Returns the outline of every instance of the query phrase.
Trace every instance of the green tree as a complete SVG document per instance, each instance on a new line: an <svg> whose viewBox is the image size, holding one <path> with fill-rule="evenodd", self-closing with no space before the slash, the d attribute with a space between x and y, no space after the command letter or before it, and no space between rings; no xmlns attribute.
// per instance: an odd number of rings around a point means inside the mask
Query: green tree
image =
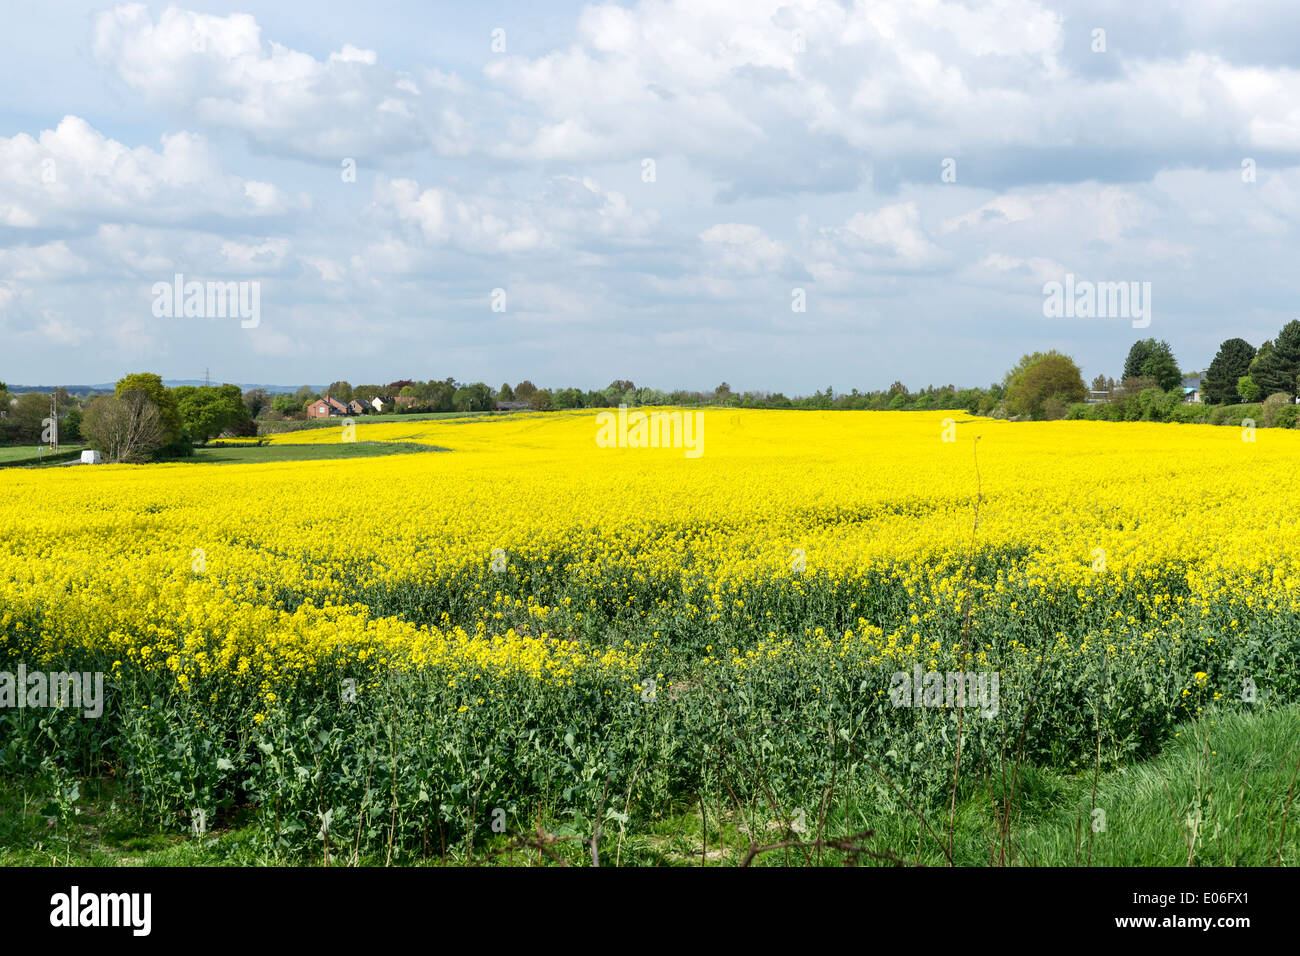
<svg viewBox="0 0 1300 956"><path fill-rule="evenodd" d="M482 382L463 386L455 391L453 398L453 405L457 411L487 411L495 408L495 402L491 388Z"/></svg>
<svg viewBox="0 0 1300 956"><path fill-rule="evenodd" d="M1155 340L1150 338L1135 342L1131 348L1125 361L1122 375L1123 379L1143 377L1143 367L1150 355L1151 351L1155 344Z"/></svg>
<svg viewBox="0 0 1300 956"><path fill-rule="evenodd" d="M103 396L92 403L85 415L84 426L85 432L91 443L112 462L142 462L150 460L163 447L167 434L160 411L144 389L126 389L111 396Z"/></svg>
<svg viewBox="0 0 1300 956"><path fill-rule="evenodd" d="M1141 368L1141 375L1156 382L1158 387L1165 391L1181 387L1182 376L1169 344L1162 340L1158 342L1151 341L1149 350Z"/></svg>
<svg viewBox="0 0 1300 956"><path fill-rule="evenodd" d="M73 406L67 412L60 423L59 436L61 442L76 443L82 441L83 436L81 430L84 414L78 406Z"/></svg>
<svg viewBox="0 0 1300 956"><path fill-rule="evenodd" d="M202 443L220 434L228 424L231 416L227 401L210 387L194 387L182 386L177 388L177 405L185 433L191 441Z"/></svg>
<svg viewBox="0 0 1300 956"><path fill-rule="evenodd" d="M513 390L508 382L504 382L499 390L497 394L497 400L501 402L513 402L515 399Z"/></svg>
<svg viewBox="0 0 1300 956"><path fill-rule="evenodd" d="M1300 374L1300 320L1292 320L1283 327L1269 351L1260 356L1250 371L1250 376L1264 394L1285 393L1294 397L1297 393L1297 379Z"/></svg>
<svg viewBox="0 0 1300 956"><path fill-rule="evenodd" d="M1250 375L1245 375L1238 379L1236 387L1236 392L1245 403L1253 403L1260 395L1262 391L1261 387L1255 383Z"/></svg>
<svg viewBox="0 0 1300 956"><path fill-rule="evenodd" d="M1083 401L1088 392L1078 366L1070 357L1054 350L1045 353L1037 352L1023 356L1019 363L1008 372L1006 379L1006 405L1012 415L1026 415L1036 419L1043 418L1045 404L1049 398L1055 398L1061 406Z"/></svg>
<svg viewBox="0 0 1300 956"><path fill-rule="evenodd" d="M286 417L299 416L304 412L304 403L295 395L291 393L280 393L275 396L272 402L272 407L274 411Z"/></svg>
<svg viewBox="0 0 1300 956"><path fill-rule="evenodd" d="M1293 396L1286 393L1280 392L1268 396L1262 403L1262 424L1266 427L1275 427L1278 423L1278 414L1281 409L1294 407ZM1289 423L1284 427L1290 427Z"/></svg>
<svg viewBox="0 0 1300 956"><path fill-rule="evenodd" d="M516 385L514 391L516 401L529 401L532 395L537 391L537 387L529 380L525 379Z"/></svg>
<svg viewBox="0 0 1300 956"><path fill-rule="evenodd" d="M352 386L347 381L339 380L331 383L328 387L326 393L330 396L345 404L351 401L354 395Z"/></svg>
<svg viewBox="0 0 1300 956"><path fill-rule="evenodd" d="M217 387L209 386L179 386L173 390L185 435L190 441L205 442L227 430L240 434L248 434L251 420L243 400L243 396L238 386L228 384ZM254 426L251 433L257 432Z"/></svg>
<svg viewBox="0 0 1300 956"><path fill-rule="evenodd" d="M144 393L157 410L163 435L159 451L174 452L182 450L185 446L183 425L174 393L163 384L160 376L152 373L132 373L117 381L114 394L120 398L130 391L140 391Z"/></svg>
<svg viewBox="0 0 1300 956"><path fill-rule="evenodd" d="M256 388L243 393L242 399L248 418L256 418L272 406L272 396L263 388Z"/></svg>
<svg viewBox="0 0 1300 956"><path fill-rule="evenodd" d="M36 392L24 392L19 395L16 403L10 411L9 416L12 432L12 440L21 444L36 444L41 442L44 426L42 421L50 415L50 395Z"/></svg>
<svg viewBox="0 0 1300 956"><path fill-rule="evenodd" d="M1206 403L1219 405L1236 404L1238 397L1238 383L1241 378L1248 375L1249 367L1256 354L1256 349L1242 338L1231 338L1222 342L1202 381L1202 398Z"/></svg>
<svg viewBox="0 0 1300 956"><path fill-rule="evenodd" d="M1058 395L1050 395L1043 402L1042 410L1039 417L1045 421L1052 421L1061 420L1065 418L1068 412L1068 407Z"/></svg>
<svg viewBox="0 0 1300 956"><path fill-rule="evenodd" d="M583 396L581 391L575 388L562 388L554 391L551 398L552 408L559 410L583 407Z"/></svg>
<svg viewBox="0 0 1300 956"><path fill-rule="evenodd" d="M1173 421L1179 407L1184 404L1185 396L1181 388L1167 391L1158 402L1157 411L1158 421Z"/></svg>
<svg viewBox="0 0 1300 956"><path fill-rule="evenodd" d="M431 380L428 386L428 396L426 402L430 410L446 412L455 410L455 400L456 385L453 378L449 377L441 381L435 381Z"/></svg>

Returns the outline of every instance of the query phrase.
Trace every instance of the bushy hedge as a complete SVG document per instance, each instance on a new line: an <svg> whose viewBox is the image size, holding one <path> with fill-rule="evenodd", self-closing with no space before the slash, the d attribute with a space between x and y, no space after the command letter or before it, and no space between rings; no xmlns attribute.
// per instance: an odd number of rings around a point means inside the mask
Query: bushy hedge
<svg viewBox="0 0 1300 956"><path fill-rule="evenodd" d="M1182 402L1180 391L1161 392L1157 389L1148 389L1136 395L1126 396L1114 401L1094 404L1076 403L1070 405L1064 417L1068 420L1108 421L1149 421L1223 425L1240 427L1245 419L1251 419L1257 427L1295 428L1300 420L1300 406L1287 402L1275 401L1276 395L1269 402L1223 406Z"/></svg>
<svg viewBox="0 0 1300 956"><path fill-rule="evenodd" d="M1258 426L1263 425L1263 406L1259 403L1215 407L1211 419L1211 424L1239 427L1245 419L1250 419Z"/></svg>
<svg viewBox="0 0 1300 956"><path fill-rule="evenodd" d="M1297 421L1300 420L1300 406L1293 404L1279 407L1274 414L1271 427L1286 428L1293 428L1297 427Z"/></svg>
<svg viewBox="0 0 1300 956"><path fill-rule="evenodd" d="M1214 410L1214 406L1197 403L1184 403L1173 409L1167 420L1182 423L1208 423Z"/></svg>

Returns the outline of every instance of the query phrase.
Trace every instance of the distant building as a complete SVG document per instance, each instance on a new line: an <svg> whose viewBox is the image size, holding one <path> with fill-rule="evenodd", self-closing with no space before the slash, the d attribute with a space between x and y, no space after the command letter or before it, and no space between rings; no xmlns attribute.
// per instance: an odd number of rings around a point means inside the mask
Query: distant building
<svg viewBox="0 0 1300 956"><path fill-rule="evenodd" d="M390 400L375 396L369 403L376 413L383 413L388 405L391 404Z"/></svg>
<svg viewBox="0 0 1300 956"><path fill-rule="evenodd" d="M327 395L310 404L307 408L306 414L308 418L324 418L349 415L349 407L341 402Z"/></svg>
<svg viewBox="0 0 1300 956"><path fill-rule="evenodd" d="M495 406L497 411L512 411L527 410L531 408L530 403L517 401L503 402L498 401Z"/></svg>
<svg viewBox="0 0 1300 956"><path fill-rule="evenodd" d="M1201 403L1202 399L1201 392L1202 376L1189 376L1182 379L1183 399L1184 402L1193 403Z"/></svg>
<svg viewBox="0 0 1300 956"><path fill-rule="evenodd" d="M355 399L347 403L347 409L350 415L359 415L363 414L365 407L362 402Z"/></svg>

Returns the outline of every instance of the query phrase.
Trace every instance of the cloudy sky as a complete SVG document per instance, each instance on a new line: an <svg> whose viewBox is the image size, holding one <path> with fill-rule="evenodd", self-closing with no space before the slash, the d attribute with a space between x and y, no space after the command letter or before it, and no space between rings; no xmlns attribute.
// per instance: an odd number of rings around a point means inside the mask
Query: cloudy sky
<svg viewBox="0 0 1300 956"><path fill-rule="evenodd" d="M565 2L193 2L180 6L8 0L0 14L0 380L21 384L100 383L142 369L172 377L289 384L443 377L599 387L616 377L666 387L784 390L989 383L1025 352L1056 347L1076 356L1086 375L1118 374L1126 349L1141 335L1168 339L1185 369L1205 368L1221 340L1237 334L1257 344L1300 313L1296 287L1300 202L1300 6L1290 2L792 2L696 0L587 4ZM1044 284L1070 274L1087 281L1151 282L1151 323L1141 330L1126 318L1044 317ZM233 317L157 317L154 286L181 273L188 282L258 282L261 317L254 328Z"/></svg>

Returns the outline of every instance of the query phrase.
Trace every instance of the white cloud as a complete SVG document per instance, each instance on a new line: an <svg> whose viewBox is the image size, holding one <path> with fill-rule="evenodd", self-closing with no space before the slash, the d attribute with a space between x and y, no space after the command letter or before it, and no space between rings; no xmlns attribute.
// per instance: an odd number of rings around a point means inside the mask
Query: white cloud
<svg viewBox="0 0 1300 956"><path fill-rule="evenodd" d="M120 4L96 17L93 40L94 57L151 102L189 109L205 124L239 130L271 152L337 161L344 156L371 156L416 148L429 139L414 119L419 90L411 77L379 66L377 52L345 44L324 62L275 42L263 43L258 22L248 13L221 17L168 7L155 22L144 4Z"/></svg>
<svg viewBox="0 0 1300 956"><path fill-rule="evenodd" d="M755 225L732 223L716 224L702 233L699 238L713 258L717 268L723 271L742 274L768 273L779 270L787 264L790 250L784 244L767 236L761 228Z"/></svg>
<svg viewBox="0 0 1300 956"><path fill-rule="evenodd" d="M26 366L59 372L135 355L182 363L198 353L269 380L416 374L390 367L407 361L442 374L582 379L597 367L649 380L740 375L710 364L731 355L758 386L787 389L875 383L877 354L893 379L987 381L1003 369L983 366L1041 347L1041 284L1066 272L1095 279L1153 279L1162 308L1156 319L1188 365L1204 364L1225 322L1253 341L1277 334L1300 226L1300 61L1285 43L1300 15L1272 2L1242 18L1208 3L1102 6L1111 50L1091 55L1083 14L1032 0L648 0L594 4L521 37L531 12L505 6L511 53L490 56L479 20L434 16L417 30L378 4L362 20L321 12L304 30L274 36L265 0L250 0L231 16L123 4L93 18L92 48L107 86L92 90L74 68L75 31L35 37L33 50L64 50L42 76L37 52L12 51L39 102L11 115L10 131L66 102L125 144L72 115L50 130L0 139L0 326ZM254 337L220 325L158 325L149 311L149 285L178 271L198 279L266 277L267 319ZM1124 349L1061 326L1052 345L1079 349L1084 366ZM979 347L942 354L916 348L916 336L978 328ZM80 327L94 334L46 361L48 344ZM510 312L495 319L485 303L494 287L509 288ZM343 158L357 159L360 186L339 184ZM808 313L790 313L790 288L807 288ZM941 161L956 158L958 182L940 183ZM1242 182L1239 162L1254 157L1258 181ZM640 180L642 159L657 160L657 182Z"/></svg>
<svg viewBox="0 0 1300 956"><path fill-rule="evenodd" d="M850 217L843 226L821 229L819 240L814 243L815 252L821 258L864 269L891 268L905 270L932 266L942 258L942 250L927 237L920 221L920 212L915 202L908 201L885 206L873 212L859 212Z"/></svg>
<svg viewBox="0 0 1300 956"><path fill-rule="evenodd" d="M0 137L0 224L23 229L70 227L107 220L175 223L214 216L236 219L279 214L301 206L301 200L291 200L274 185L226 174L218 157L203 137L185 132L163 135L161 152L142 146L133 149L103 135L78 116L66 116L55 129L42 131L37 139L22 133L10 138Z"/></svg>
<svg viewBox="0 0 1300 956"><path fill-rule="evenodd" d="M29 282L54 280L84 275L89 270L86 260L71 249L65 241L60 240L36 246L17 246L0 250L0 274Z"/></svg>
<svg viewBox="0 0 1300 956"><path fill-rule="evenodd" d="M281 238L269 238L251 243L227 240L222 243L220 249L220 261L222 266L232 274L243 273L264 274L281 270L292 247L289 240Z"/></svg>
<svg viewBox="0 0 1300 956"><path fill-rule="evenodd" d="M422 188L414 179L378 179L370 212L381 222L388 221L405 230L405 239L431 247L452 247L466 251L512 255L582 249L587 243L633 241L651 231L659 220L656 213L634 209L622 193L603 189L591 178L560 176L550 178L536 195L520 198L507 195L467 195L447 187Z"/></svg>

